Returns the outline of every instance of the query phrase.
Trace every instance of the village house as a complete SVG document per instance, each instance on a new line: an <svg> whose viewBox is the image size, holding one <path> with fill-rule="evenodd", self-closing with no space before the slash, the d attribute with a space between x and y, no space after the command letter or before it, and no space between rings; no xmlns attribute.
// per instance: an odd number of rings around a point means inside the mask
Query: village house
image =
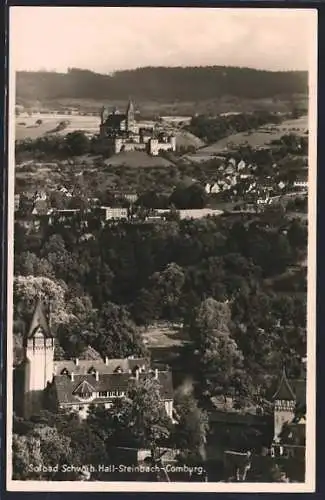
<svg viewBox="0 0 325 500"><path fill-rule="evenodd" d="M262 438L269 458L298 459L303 463L305 451L305 434L306 388L305 365L303 360L300 379L288 379L285 370L276 386L275 392L268 397L268 403L256 394L258 403L244 409L237 407L236 397L223 396L211 398L211 406L209 410L210 434L207 453L218 453L223 453L244 456L247 451L253 450L256 444L253 438L248 443L243 437L249 428L254 428ZM261 439L257 437L257 443Z"/></svg>
<svg viewBox="0 0 325 500"><path fill-rule="evenodd" d="M96 213L98 214L99 219L105 223L106 221L121 220L127 220L128 218L129 212L127 208L119 207L111 207L101 206L100 208L96 209Z"/></svg>
<svg viewBox="0 0 325 500"><path fill-rule="evenodd" d="M221 210L205 208L203 209L184 209L178 210L178 213L181 220L186 219L200 219L204 217L211 216L217 216L223 213L222 212ZM160 218L166 217L170 212L170 210L160 209L158 209L154 211Z"/></svg>
<svg viewBox="0 0 325 500"><path fill-rule="evenodd" d="M48 225L61 224L66 228L70 228L75 223L79 224L80 228L86 228L88 225L87 216L90 211L89 209L83 212L79 209L49 209L46 215Z"/></svg>

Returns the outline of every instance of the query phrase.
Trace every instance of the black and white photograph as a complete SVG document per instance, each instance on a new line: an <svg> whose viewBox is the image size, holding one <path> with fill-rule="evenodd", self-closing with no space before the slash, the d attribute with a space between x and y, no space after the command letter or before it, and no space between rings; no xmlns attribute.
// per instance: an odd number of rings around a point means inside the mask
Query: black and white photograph
<svg viewBox="0 0 325 500"><path fill-rule="evenodd" d="M10 7L9 88L7 399L7 489L12 491L313 492L315 487L315 354L317 98L317 13L314 9L274 8L109 7L15 7Z"/></svg>

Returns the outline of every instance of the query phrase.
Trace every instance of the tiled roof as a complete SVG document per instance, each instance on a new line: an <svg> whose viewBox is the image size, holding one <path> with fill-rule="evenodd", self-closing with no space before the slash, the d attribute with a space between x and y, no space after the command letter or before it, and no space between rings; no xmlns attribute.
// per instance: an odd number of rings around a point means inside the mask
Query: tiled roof
<svg viewBox="0 0 325 500"><path fill-rule="evenodd" d="M79 355L79 359L82 360L98 360L102 361L102 357L101 356L92 346L88 345L83 352Z"/></svg>
<svg viewBox="0 0 325 500"><path fill-rule="evenodd" d="M291 400L289 401L295 400L298 405L304 405L306 397L306 380L302 379L288 379L284 369L278 388L273 396L273 400Z"/></svg>
<svg viewBox="0 0 325 500"><path fill-rule="evenodd" d="M306 380L302 379L292 379L294 380L290 380L290 384L296 397L296 399L297 405L302 406L306 404Z"/></svg>
<svg viewBox="0 0 325 500"><path fill-rule="evenodd" d="M220 424L225 423L231 425L231 424L250 425L266 425L270 421L270 417L267 415L261 415L261 416L248 413L228 412L222 411L217 409L209 412L209 418L210 424Z"/></svg>
<svg viewBox="0 0 325 500"><path fill-rule="evenodd" d="M88 383L94 390L94 392L100 392L119 391L124 392L128 389L129 382L132 377L129 373L105 373L99 375L98 380L97 381L95 375L75 375L73 381L69 375L59 375L54 377L53 383L57 396L59 404L82 403L75 393L75 392L84 382L88 387ZM158 373L158 380L161 386L161 396L163 400L173 399L173 395L172 376L171 372L167 371ZM140 380L148 374L140 374ZM100 398L99 401L104 402L105 398ZM96 399L91 402L97 401Z"/></svg>
<svg viewBox="0 0 325 500"><path fill-rule="evenodd" d="M27 338L32 338L36 330L40 327L41 327L43 331L45 336L49 338L52 337L47 319L44 311L44 307L41 301L39 299L36 304L35 308L30 325L28 333Z"/></svg>
<svg viewBox="0 0 325 500"><path fill-rule="evenodd" d="M101 360L84 360L80 359L77 363L73 360L54 361L54 370L56 375L60 375L63 370L66 370L69 374L73 373L77 375L86 375L93 368L101 374L111 374L120 368L122 372L128 373L130 369L133 370L137 367L141 368L144 364L147 368L150 362L145 358L126 358L122 359L109 359L105 361Z"/></svg>

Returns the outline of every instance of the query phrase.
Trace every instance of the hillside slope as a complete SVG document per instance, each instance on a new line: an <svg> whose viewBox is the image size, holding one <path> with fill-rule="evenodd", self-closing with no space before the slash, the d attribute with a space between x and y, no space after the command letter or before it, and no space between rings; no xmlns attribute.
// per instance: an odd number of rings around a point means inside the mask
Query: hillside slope
<svg viewBox="0 0 325 500"><path fill-rule="evenodd" d="M303 71L287 72L273 72L244 68L213 66L211 67L150 67L118 72L111 75L98 74L87 70L71 69L66 73L42 72L17 72L17 102L30 99L37 99L41 101L68 98L74 99L117 100L125 100L126 96L131 96L136 101L148 100L169 101L191 101L213 99L227 95L245 99L251 99L272 98L278 96L291 96L295 94L306 94L308 90L308 73Z"/></svg>
<svg viewBox="0 0 325 500"><path fill-rule="evenodd" d="M140 151L135 151L131 152L122 152L111 157L104 161L107 166L117 167L118 166L124 166L137 168L138 167L145 167L149 168L156 167L164 167L171 166L174 164L165 158L159 156L155 157L151 156L144 152Z"/></svg>

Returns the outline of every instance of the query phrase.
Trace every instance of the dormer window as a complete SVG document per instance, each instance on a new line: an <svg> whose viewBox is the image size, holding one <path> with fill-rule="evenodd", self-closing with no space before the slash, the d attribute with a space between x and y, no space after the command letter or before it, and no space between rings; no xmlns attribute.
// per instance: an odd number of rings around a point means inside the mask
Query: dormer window
<svg viewBox="0 0 325 500"><path fill-rule="evenodd" d="M85 380L83 380L74 391L73 394L79 398L80 399L84 400L88 400L92 398L95 391L95 389Z"/></svg>
<svg viewBox="0 0 325 500"><path fill-rule="evenodd" d="M122 366L118 366L115 370L114 373L122 373L123 371L121 367Z"/></svg>
<svg viewBox="0 0 325 500"><path fill-rule="evenodd" d="M89 374L94 375L96 374L96 369L92 366L88 371Z"/></svg>
<svg viewBox="0 0 325 500"><path fill-rule="evenodd" d="M69 370L68 372L67 368L63 368L60 373L62 375L69 375Z"/></svg>

